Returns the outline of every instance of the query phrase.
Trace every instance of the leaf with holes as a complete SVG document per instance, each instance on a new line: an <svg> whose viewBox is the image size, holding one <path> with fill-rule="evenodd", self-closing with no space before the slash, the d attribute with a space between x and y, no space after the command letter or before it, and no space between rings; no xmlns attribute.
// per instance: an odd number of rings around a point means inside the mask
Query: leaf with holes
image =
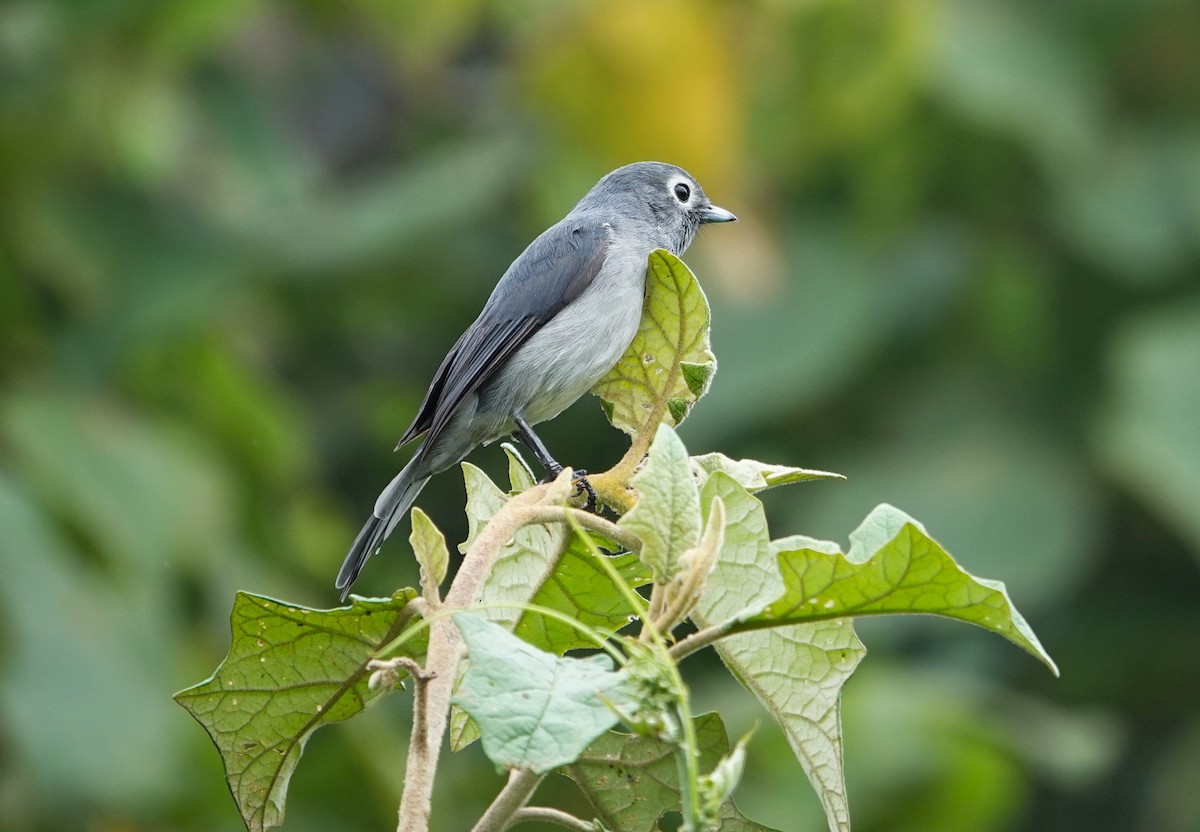
<svg viewBox="0 0 1200 832"><path fill-rule="evenodd" d="M605 412L614 426L633 436L645 431L652 431L661 423L674 427L682 422L694 404L708 389L717 364L709 343L710 313L707 299L689 268L671 253L660 249L651 253L649 257L643 313L639 329L624 356L591 391L601 398Z"/></svg>
<svg viewBox="0 0 1200 832"><path fill-rule="evenodd" d="M654 832L659 829L658 822L665 813L680 810L681 796L675 745L636 734L608 732L587 748L574 764L562 772L575 781L592 806L598 820L614 832ZM699 770L707 772L716 769L729 753L729 741L720 717L716 712L694 718ZM720 807L721 832L772 832L768 828L746 819L729 800Z"/></svg>
<svg viewBox="0 0 1200 832"><path fill-rule="evenodd" d="M308 737L318 728L353 717L385 694L368 690L368 663L377 651L419 620L407 605L418 593L408 588L385 600L356 598L350 607L331 610L309 609L246 593L237 593L231 617L232 641L230 652L209 680L180 692L173 697L206 729L222 757L229 786L248 829L257 832L281 824L288 784ZM405 645L396 655L423 656L427 643L424 632Z"/></svg>

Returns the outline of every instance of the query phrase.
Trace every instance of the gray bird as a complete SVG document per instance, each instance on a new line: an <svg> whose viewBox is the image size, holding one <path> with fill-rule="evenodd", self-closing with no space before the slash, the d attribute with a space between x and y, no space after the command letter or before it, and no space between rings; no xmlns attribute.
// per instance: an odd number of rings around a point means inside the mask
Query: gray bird
<svg viewBox="0 0 1200 832"><path fill-rule="evenodd" d="M618 168L601 179L563 219L538 236L510 266L496 286L478 318L467 328L438 368L416 416L396 447L425 434L414 456L378 497L372 514L355 539L335 581L343 602L362 568L404 516L430 477L460 462L475 447L515 433L553 478L562 471L531 426L553 418L593 387L621 357L637 332L642 311L648 255L660 247L682 256L702 224L736 220L731 212L713 205L693 177L678 166L645 161Z"/></svg>

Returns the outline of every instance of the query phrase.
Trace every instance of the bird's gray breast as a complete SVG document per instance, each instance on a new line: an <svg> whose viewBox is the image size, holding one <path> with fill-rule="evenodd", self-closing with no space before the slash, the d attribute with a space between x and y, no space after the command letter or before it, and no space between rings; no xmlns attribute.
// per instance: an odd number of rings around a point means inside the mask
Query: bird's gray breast
<svg viewBox="0 0 1200 832"><path fill-rule="evenodd" d="M610 245L603 265L592 283L574 300L537 331L513 356L485 394L487 410L520 413L532 424L553 418L596 384L620 358L637 332L643 304L647 258L653 247L642 241L621 241L615 238Z"/></svg>

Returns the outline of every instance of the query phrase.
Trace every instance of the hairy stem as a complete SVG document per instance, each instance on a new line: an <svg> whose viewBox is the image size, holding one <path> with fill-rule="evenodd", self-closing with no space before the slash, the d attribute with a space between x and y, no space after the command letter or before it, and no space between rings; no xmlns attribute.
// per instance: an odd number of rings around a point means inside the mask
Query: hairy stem
<svg viewBox="0 0 1200 832"><path fill-rule="evenodd" d="M585 821L561 810L547 807L527 807L519 809L513 816L510 827L524 821L553 824L575 832L594 832L596 827L589 821Z"/></svg>
<svg viewBox="0 0 1200 832"><path fill-rule="evenodd" d="M556 522L567 523L572 520L581 527L610 539L631 551L638 551L641 547L641 541L616 524L598 515L575 508L543 505L524 509L529 523L547 523Z"/></svg>
<svg viewBox="0 0 1200 832"><path fill-rule="evenodd" d="M451 698L463 647L459 633L449 616L439 618L431 624L425 669L428 678L424 693L424 719L414 719L407 760L405 786L399 809L398 832L427 832L438 760L447 725ZM526 509L533 508L550 495L556 483L537 486L509 500L487 524L466 555L442 604L443 611L464 610L473 603L502 547L523 526L536 521Z"/></svg>
<svg viewBox="0 0 1200 832"><path fill-rule="evenodd" d="M729 626L722 624L707 627L691 634L669 648L668 653L673 660L677 661L715 642L725 635L730 634Z"/></svg>
<svg viewBox="0 0 1200 832"><path fill-rule="evenodd" d="M512 825L516 813L524 807L544 777L524 769L514 769L510 773L508 782L473 828L472 832L502 832Z"/></svg>
<svg viewBox="0 0 1200 832"><path fill-rule="evenodd" d="M650 643L660 631L659 624L662 619L662 609L664 602L664 588L662 584L656 583L652 585L648 608L643 622L652 626L644 626L638 639L644 643Z"/></svg>
<svg viewBox="0 0 1200 832"><path fill-rule="evenodd" d="M434 780L448 719L451 698L463 649L459 634L451 619L447 616L432 620L425 666L426 681L420 718L414 719L407 761L405 787L399 810L398 832L428 832ZM640 541L612 522L584 511L556 504L565 494L554 495L570 483L570 472L565 470L559 482L538 485L512 498L491 518L467 553L441 605L441 614L466 609L472 605L503 546L524 526L536 523L573 523L607 537L635 552L640 546ZM523 804L523 800L503 817L508 818ZM504 827L476 826L481 830Z"/></svg>
<svg viewBox="0 0 1200 832"><path fill-rule="evenodd" d="M589 475L588 480L593 487L600 502L614 509L617 513L622 515L628 513L636 503L636 498L627 485L634 466L630 466L628 470L624 470L619 462L618 465L608 471L593 475Z"/></svg>
<svg viewBox="0 0 1200 832"><path fill-rule="evenodd" d="M698 744L688 698L688 691L679 673L678 667L672 662L668 662L666 666L676 693L676 707L684 736L682 744L674 749L680 774L682 828L683 832L699 832L700 810L700 798L697 790L699 778L698 763Z"/></svg>
<svg viewBox="0 0 1200 832"><path fill-rule="evenodd" d="M695 605L695 600L686 589L680 592L670 601L670 605L662 612L656 622L659 630L665 633L670 633L686 616L691 607Z"/></svg>

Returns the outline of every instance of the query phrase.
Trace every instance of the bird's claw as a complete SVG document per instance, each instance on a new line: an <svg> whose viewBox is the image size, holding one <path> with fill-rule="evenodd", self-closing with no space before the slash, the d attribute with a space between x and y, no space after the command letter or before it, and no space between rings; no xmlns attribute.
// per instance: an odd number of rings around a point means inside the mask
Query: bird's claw
<svg viewBox="0 0 1200 832"><path fill-rule="evenodd" d="M595 490L588 480L586 470L574 471L572 479L576 486L576 495L587 493L587 500L584 507L586 511L593 513L597 513L598 500L597 495Z"/></svg>
<svg viewBox="0 0 1200 832"><path fill-rule="evenodd" d="M587 479L588 471L580 469L572 472L572 481L576 487L575 495L588 494L584 509L592 513L597 513L598 499L596 492L593 487ZM557 470L550 469L545 479L541 480L543 484L555 481L563 470L560 466Z"/></svg>

